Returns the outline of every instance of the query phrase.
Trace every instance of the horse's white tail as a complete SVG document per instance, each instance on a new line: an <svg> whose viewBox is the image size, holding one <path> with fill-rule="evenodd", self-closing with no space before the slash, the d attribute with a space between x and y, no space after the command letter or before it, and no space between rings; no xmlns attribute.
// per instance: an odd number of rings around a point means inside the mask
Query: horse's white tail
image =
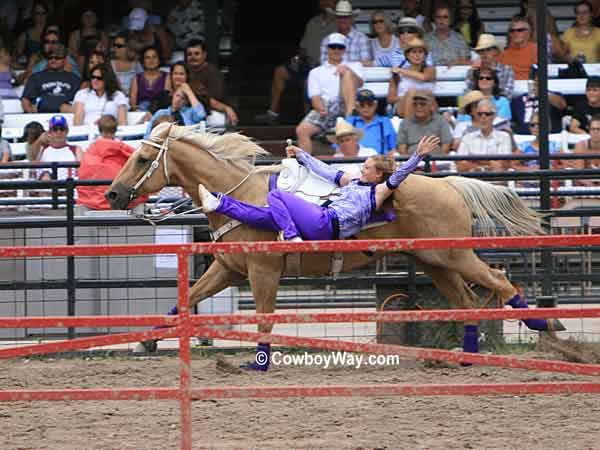
<svg viewBox="0 0 600 450"><path fill-rule="evenodd" d="M451 176L444 178L454 189L458 191L481 227L481 233L485 236L493 236L497 234L497 222L504 227L510 235L533 235L546 234L542 227L544 215L533 210L527 206L515 192L507 187L488 183L480 180L456 176Z"/></svg>

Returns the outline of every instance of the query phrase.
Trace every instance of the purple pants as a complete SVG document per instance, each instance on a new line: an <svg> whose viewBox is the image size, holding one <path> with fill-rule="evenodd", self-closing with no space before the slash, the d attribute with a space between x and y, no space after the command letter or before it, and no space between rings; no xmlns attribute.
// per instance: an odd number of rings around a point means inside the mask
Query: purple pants
<svg viewBox="0 0 600 450"><path fill-rule="evenodd" d="M257 228L277 232L282 231L286 240L299 236L305 240L331 240L335 238L334 229L332 222L332 213L329 209L310 203L299 197L279 190L270 191L267 197L268 206L264 207L252 205L236 200L223 194L219 207L215 211Z"/></svg>

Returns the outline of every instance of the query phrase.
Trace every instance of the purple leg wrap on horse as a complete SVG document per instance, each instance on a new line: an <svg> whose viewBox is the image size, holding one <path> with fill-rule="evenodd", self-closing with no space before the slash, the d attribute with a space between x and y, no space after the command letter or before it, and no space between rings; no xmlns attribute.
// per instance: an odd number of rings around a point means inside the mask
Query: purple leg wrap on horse
<svg viewBox="0 0 600 450"><path fill-rule="evenodd" d="M255 360L249 363L244 364L240 367L248 370L267 371L270 363L270 343L258 343L256 349Z"/></svg>
<svg viewBox="0 0 600 450"><path fill-rule="evenodd" d="M479 353L478 332L478 326L474 325L466 325L464 329L463 352Z"/></svg>
<svg viewBox="0 0 600 450"><path fill-rule="evenodd" d="M542 331L548 331L549 328L547 319L522 319L523 323L529 328L533 330ZM520 294L517 293L511 300L507 303L514 308L523 309L527 309L528 305L526 300L521 298Z"/></svg>
<svg viewBox="0 0 600 450"><path fill-rule="evenodd" d="M259 228L277 232L282 231L286 240L298 236L308 240L327 240L332 238L333 230L330 217L326 209L306 201L292 194L276 190L269 193L267 197L268 207L255 206L234 199L223 194L219 207L215 211L241 222Z"/></svg>

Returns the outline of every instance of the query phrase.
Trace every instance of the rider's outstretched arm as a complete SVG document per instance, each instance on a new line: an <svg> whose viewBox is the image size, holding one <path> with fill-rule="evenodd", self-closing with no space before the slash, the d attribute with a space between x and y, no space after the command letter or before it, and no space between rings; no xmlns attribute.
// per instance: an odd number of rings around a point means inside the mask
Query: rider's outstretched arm
<svg viewBox="0 0 600 450"><path fill-rule="evenodd" d="M425 156L429 154L439 146L440 140L437 136L426 136L420 141L416 151L412 154L410 158L403 163L384 183L381 183L376 186L376 192L375 196L376 200L376 208L379 209L383 203L392 193L407 177L411 173L418 167L418 165Z"/></svg>
<svg viewBox="0 0 600 450"><path fill-rule="evenodd" d="M312 172L325 179L340 186L343 186L349 183L348 177L344 177L345 172L334 168L320 160L312 156L296 146L288 146L288 148L293 147L293 150L288 150L288 154L293 151L298 161L306 167Z"/></svg>

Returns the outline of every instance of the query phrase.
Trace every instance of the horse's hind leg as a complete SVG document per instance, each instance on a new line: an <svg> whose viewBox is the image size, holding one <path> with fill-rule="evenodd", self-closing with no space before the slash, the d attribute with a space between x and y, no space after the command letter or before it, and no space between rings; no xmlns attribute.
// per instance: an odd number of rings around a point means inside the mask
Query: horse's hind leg
<svg viewBox="0 0 600 450"><path fill-rule="evenodd" d="M274 312L278 288L281 275L283 271L284 261L283 257L279 256L272 256L259 255L252 257L248 257L248 279L256 305L256 313L270 313ZM264 371L268 370L270 359L270 343L258 342L254 361L241 365L244 369ZM258 331L264 333L271 333L273 326L272 324L258 324Z"/></svg>
<svg viewBox="0 0 600 450"><path fill-rule="evenodd" d="M421 267L430 277L442 295L443 295L452 303L459 308L474 309L478 307L478 297L470 288L459 273L454 270L435 266L425 263L420 263ZM479 351L478 338L478 322L465 322L463 345L464 352L471 352L475 353Z"/></svg>
<svg viewBox="0 0 600 450"><path fill-rule="evenodd" d="M514 308L527 308L527 301L521 298L517 290L510 282L505 275L503 271L491 268L485 263L472 251L466 251L463 257L453 261L452 267L462 275L465 279L478 284L496 293L501 300L503 304L508 304ZM557 319L526 319L522 321L532 330L545 331L561 331L565 329L564 325Z"/></svg>

